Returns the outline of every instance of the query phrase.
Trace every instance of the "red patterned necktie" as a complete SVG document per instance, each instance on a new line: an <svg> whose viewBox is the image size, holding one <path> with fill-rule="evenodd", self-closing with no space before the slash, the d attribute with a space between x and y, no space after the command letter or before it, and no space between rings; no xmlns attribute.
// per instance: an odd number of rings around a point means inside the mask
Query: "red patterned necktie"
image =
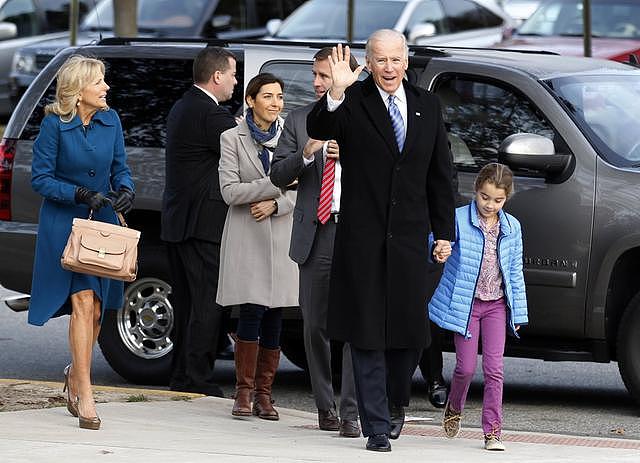
<svg viewBox="0 0 640 463"><path fill-rule="evenodd" d="M335 173L335 159L327 158L324 166L320 194L317 216L321 224L325 224L328 220L330 216L334 185Z"/></svg>

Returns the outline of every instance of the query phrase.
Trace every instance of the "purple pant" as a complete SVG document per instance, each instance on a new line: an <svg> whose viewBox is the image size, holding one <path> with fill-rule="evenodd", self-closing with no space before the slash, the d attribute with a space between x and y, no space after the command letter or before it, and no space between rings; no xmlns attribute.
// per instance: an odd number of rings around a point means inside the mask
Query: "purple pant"
<svg viewBox="0 0 640 463"><path fill-rule="evenodd" d="M482 417L482 426L484 434L493 433L499 436L502 428L503 361L506 332L506 306L503 298L493 301L482 301L478 299L474 299L469 325L470 339L466 339L462 336L456 333L454 337L456 352L456 363L451 384L449 400L452 409L462 412L470 384L475 373L478 351L478 339L482 338L482 364L484 376L484 387Z"/></svg>

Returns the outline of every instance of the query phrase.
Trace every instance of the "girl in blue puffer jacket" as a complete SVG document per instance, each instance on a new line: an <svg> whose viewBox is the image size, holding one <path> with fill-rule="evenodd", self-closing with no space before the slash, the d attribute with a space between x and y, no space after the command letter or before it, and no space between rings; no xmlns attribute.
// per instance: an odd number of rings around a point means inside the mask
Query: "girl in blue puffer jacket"
<svg viewBox="0 0 640 463"><path fill-rule="evenodd" d="M516 337L520 325L528 323L527 308L523 270L523 253L521 227L517 219L501 209L513 190L513 174L507 166L493 162L482 168L475 182L475 198L472 204L456 209L456 240L452 245L451 255L446 262L442 278L428 306L429 318L442 328L453 331L456 351L456 365L451 383L450 395L444 411L443 426L446 436L452 438L459 434L461 417L469 386L475 372L478 349L478 339L482 339L482 360L484 377L482 420L486 450L505 450L501 440L502 416L503 360L506 332L508 328ZM440 262L446 259L448 252L443 249L434 253L435 260Z"/></svg>

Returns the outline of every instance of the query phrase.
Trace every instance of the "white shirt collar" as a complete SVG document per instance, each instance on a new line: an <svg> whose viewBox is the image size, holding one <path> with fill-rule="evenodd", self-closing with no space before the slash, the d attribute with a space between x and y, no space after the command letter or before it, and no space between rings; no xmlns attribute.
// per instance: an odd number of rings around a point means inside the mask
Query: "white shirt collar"
<svg viewBox="0 0 640 463"><path fill-rule="evenodd" d="M203 92L215 101L216 104L220 104L219 103L217 99L212 93L200 86L196 84L194 84L194 86Z"/></svg>
<svg viewBox="0 0 640 463"><path fill-rule="evenodd" d="M394 95L399 102L404 102L406 105L406 96L403 83L401 83L401 84L397 90L395 91ZM390 94L378 87L376 83L376 87L385 103L386 104L388 104L388 99Z"/></svg>

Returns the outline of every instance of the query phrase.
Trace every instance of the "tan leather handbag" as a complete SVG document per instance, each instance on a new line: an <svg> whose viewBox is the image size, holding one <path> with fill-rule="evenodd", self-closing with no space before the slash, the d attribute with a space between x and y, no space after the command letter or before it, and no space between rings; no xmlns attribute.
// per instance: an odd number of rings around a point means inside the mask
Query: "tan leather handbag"
<svg viewBox="0 0 640 463"><path fill-rule="evenodd" d="M70 271L131 282L136 279L137 271L137 248L141 232L128 227L121 213L117 213L121 226L94 220L91 213L88 219L74 218L71 232L61 258L61 263L63 268Z"/></svg>

